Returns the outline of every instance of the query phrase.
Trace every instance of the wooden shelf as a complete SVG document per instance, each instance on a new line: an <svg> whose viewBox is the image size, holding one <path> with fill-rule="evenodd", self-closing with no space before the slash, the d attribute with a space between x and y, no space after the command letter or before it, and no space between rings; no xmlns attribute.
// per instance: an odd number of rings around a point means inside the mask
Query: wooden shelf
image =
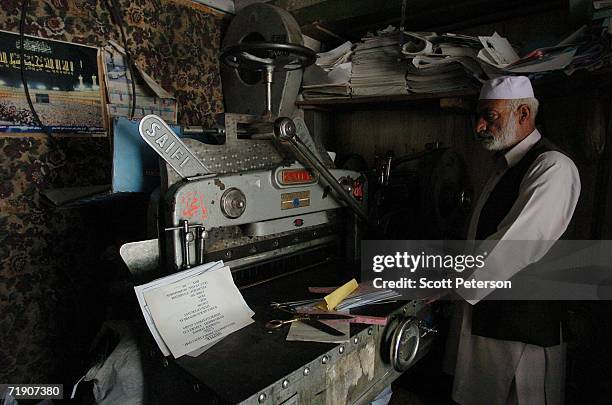
<svg viewBox="0 0 612 405"><path fill-rule="evenodd" d="M392 109L401 108L407 104L429 106L433 104L447 108L460 107L474 103L480 90L474 89L460 91L426 94L387 95L366 97L362 96L352 97L297 101L296 105L301 108L306 109L335 110L347 110L357 107L371 109ZM591 72L580 71L569 77L560 72L556 72L538 80L534 81L536 96L541 99L574 95L605 95L612 91L612 68L608 67ZM445 104L439 100L449 99L450 104Z"/></svg>
<svg viewBox="0 0 612 405"><path fill-rule="evenodd" d="M347 105L357 105L405 102L416 102L426 100L437 100L445 98L470 97L474 96L478 94L478 90L471 89L466 90L451 92L428 94L385 95L383 96L363 96L340 98L336 98L316 100L309 100L297 101L296 105L300 107L332 107Z"/></svg>

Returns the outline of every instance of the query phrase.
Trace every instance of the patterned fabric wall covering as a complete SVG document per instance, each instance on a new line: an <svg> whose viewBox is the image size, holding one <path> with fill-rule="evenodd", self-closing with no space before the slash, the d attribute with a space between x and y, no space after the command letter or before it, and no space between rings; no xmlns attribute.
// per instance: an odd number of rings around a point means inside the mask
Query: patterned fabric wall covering
<svg viewBox="0 0 612 405"><path fill-rule="evenodd" d="M129 48L138 64L166 89L177 96L180 105L179 124L187 125L211 124L214 116L223 109L218 57L223 22L222 15L202 6L185 1L151 0L119 0L123 13ZM53 39L98 46L105 46L110 38L122 45L118 29L112 22L105 0L30 0L25 33ZM0 4L0 29L18 33L21 1L3 0Z"/></svg>
<svg viewBox="0 0 612 405"><path fill-rule="evenodd" d="M105 284L110 279L109 270L101 265L104 251L116 256L119 245L144 230L145 203L135 211L126 204L65 210L50 209L41 202L40 192L49 188L109 184L111 168L109 142L107 138L61 138L59 143L66 157L64 164L50 151L44 135L24 137L0 137L0 381L17 383L70 382L83 368L86 349L104 316ZM179 101L179 123L183 125L210 125L223 108L218 56L224 17L210 9L187 1L151 0L119 0L123 15L129 48L138 64ZM112 24L105 0L30 0L25 34L103 47L111 39L122 45L118 28ZM18 33L21 1L0 0L0 29Z"/></svg>

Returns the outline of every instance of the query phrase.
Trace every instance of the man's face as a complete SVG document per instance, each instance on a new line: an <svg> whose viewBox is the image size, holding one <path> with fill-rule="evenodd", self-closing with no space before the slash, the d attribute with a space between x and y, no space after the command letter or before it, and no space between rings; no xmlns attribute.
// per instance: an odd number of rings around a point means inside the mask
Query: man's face
<svg viewBox="0 0 612 405"><path fill-rule="evenodd" d="M479 100L477 110L476 126L475 128L477 140L482 143L483 147L490 151L500 151L511 147L516 143L518 123L518 114L514 111L510 111L509 100Z"/></svg>

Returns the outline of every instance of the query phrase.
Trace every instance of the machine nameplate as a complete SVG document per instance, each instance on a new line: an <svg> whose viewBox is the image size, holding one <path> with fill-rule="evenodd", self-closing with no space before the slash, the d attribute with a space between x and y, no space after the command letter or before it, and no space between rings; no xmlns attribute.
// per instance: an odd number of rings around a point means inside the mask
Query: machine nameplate
<svg viewBox="0 0 612 405"><path fill-rule="evenodd" d="M197 175L210 173L207 167L202 164L199 160L187 147L161 118L155 115L147 115L141 121L139 127L139 131L142 138L183 178Z"/></svg>
<svg viewBox="0 0 612 405"><path fill-rule="evenodd" d="M283 210L296 208L305 207L310 205L310 191L299 191L301 192L281 193L281 209Z"/></svg>

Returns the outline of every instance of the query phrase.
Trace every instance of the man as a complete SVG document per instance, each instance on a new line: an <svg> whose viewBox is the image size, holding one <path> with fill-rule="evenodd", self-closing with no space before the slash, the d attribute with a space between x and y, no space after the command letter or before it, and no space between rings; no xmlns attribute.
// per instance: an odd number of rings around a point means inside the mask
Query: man
<svg viewBox="0 0 612 405"><path fill-rule="evenodd" d="M563 235L573 214L580 191L580 181L576 167L570 158L541 136L535 126L538 104L528 77L498 77L483 84L477 109L476 136L484 147L496 154L496 170L486 185L474 209L468 238L478 240L555 241ZM474 301L464 305L454 372L453 400L463 405L502 405L509 404L532 405L554 405L563 403L565 350L560 331L561 311L553 304L541 301ZM496 277L508 279L528 265L538 261L551 245L537 242L529 245L534 247L521 252L521 258L511 258Z"/></svg>

